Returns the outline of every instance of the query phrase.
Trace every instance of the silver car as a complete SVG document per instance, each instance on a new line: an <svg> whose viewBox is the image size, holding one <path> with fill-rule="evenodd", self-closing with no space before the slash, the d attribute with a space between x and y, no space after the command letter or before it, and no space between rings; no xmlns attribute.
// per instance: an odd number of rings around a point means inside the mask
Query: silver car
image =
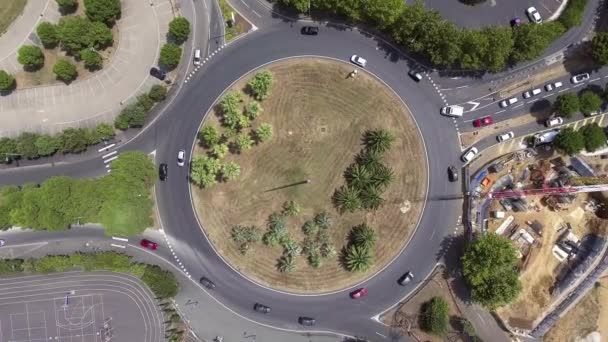
<svg viewBox="0 0 608 342"><path fill-rule="evenodd" d="M363 58L357 55L353 55L351 58L351 62L361 67L365 67L367 63L367 61Z"/></svg>
<svg viewBox="0 0 608 342"><path fill-rule="evenodd" d="M181 149L183 150L179 150L177 157L177 165L181 167L182 166L184 166L185 156L185 150Z"/></svg>

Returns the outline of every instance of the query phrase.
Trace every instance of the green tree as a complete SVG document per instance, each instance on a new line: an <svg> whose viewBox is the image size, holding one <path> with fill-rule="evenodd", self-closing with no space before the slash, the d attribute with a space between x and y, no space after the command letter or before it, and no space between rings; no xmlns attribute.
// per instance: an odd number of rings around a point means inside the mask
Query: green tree
<svg viewBox="0 0 608 342"><path fill-rule="evenodd" d="M342 212L353 212L361 208L362 205L359 197L360 191L354 187L346 186L342 186L335 192L333 196L333 200L337 208Z"/></svg>
<svg viewBox="0 0 608 342"><path fill-rule="evenodd" d="M231 234L232 239L238 246L241 253L245 255L249 249L251 243L256 242L260 240L260 233L256 226L243 226L237 225L232 227Z"/></svg>
<svg viewBox="0 0 608 342"><path fill-rule="evenodd" d="M388 151L391 147L391 145L395 138L393 134L383 129L378 129L376 130L369 130L365 132L363 140L366 148L374 152L381 153Z"/></svg>
<svg viewBox="0 0 608 342"><path fill-rule="evenodd" d="M596 123L591 123L583 126L580 130L584 138L584 142L585 148L588 152L592 152L606 145L606 140L607 138L603 128Z"/></svg>
<svg viewBox="0 0 608 342"><path fill-rule="evenodd" d="M168 70L172 70L176 68L179 63L181 58L182 50L178 45L171 43L167 43L162 46L160 53L159 62L164 68Z"/></svg>
<svg viewBox="0 0 608 342"><path fill-rule="evenodd" d="M588 115L595 112L598 113L603 102L601 97L592 90L586 90L582 92L579 98L580 110L583 114Z"/></svg>
<svg viewBox="0 0 608 342"><path fill-rule="evenodd" d="M60 19L57 29L58 35L63 49L70 54L75 55L84 49L92 46L92 36L91 31L92 25L90 21L85 18L78 16L72 16L66 17Z"/></svg>
<svg viewBox="0 0 608 342"><path fill-rule="evenodd" d="M24 45L18 49L18 62L24 66L28 70L36 70L42 68L44 64L44 55L42 51L39 47L32 45Z"/></svg>
<svg viewBox="0 0 608 342"><path fill-rule="evenodd" d="M302 227L303 232L304 230L305 235L309 237L313 237L317 234L319 230L319 226L313 221L306 221Z"/></svg>
<svg viewBox="0 0 608 342"><path fill-rule="evenodd" d="M483 68L485 63L486 58L490 49L489 36L478 30L470 30L463 32L461 42L461 56L459 62L461 68L470 69L474 70Z"/></svg>
<svg viewBox="0 0 608 342"><path fill-rule="evenodd" d="M88 141L85 129L75 128L66 128L61 134L59 138L60 140L60 151L64 153L77 153L82 152L86 150Z"/></svg>
<svg viewBox="0 0 608 342"><path fill-rule="evenodd" d="M65 59L61 59L57 61L53 67L53 72L57 78L66 82L70 82L74 80L77 76L77 71L76 66Z"/></svg>
<svg viewBox="0 0 608 342"><path fill-rule="evenodd" d="M294 201L287 201L283 203L282 208L282 213L287 216L298 216L301 210L300 206Z"/></svg>
<svg viewBox="0 0 608 342"><path fill-rule="evenodd" d="M365 11L368 17L374 22L381 28L386 28L391 26L397 19L403 10L405 6L405 2L398 0L368 0L365 4Z"/></svg>
<svg viewBox="0 0 608 342"><path fill-rule="evenodd" d="M573 93L566 93L557 97L554 104L554 108L560 116L570 118L572 115L580 110L580 105L579 98Z"/></svg>
<svg viewBox="0 0 608 342"><path fill-rule="evenodd" d="M505 68L509 60L514 45L513 36L513 31L510 27L493 26L489 26L482 29L481 33L487 37L488 47L483 58L483 64L489 70L493 72L497 72Z"/></svg>
<svg viewBox="0 0 608 342"><path fill-rule="evenodd" d="M40 198L39 203L39 224L41 228L52 230L62 230L68 228L73 219L72 217L69 217L71 202L71 193L74 182L71 178L64 176L50 178L41 184L39 194Z"/></svg>
<svg viewBox="0 0 608 342"><path fill-rule="evenodd" d="M241 133L236 136L234 143L239 152L241 152L245 150L249 150L252 146L253 145L253 141L249 135L247 134Z"/></svg>
<svg viewBox="0 0 608 342"><path fill-rule="evenodd" d="M422 308L420 323L423 330L438 336L445 336L449 329L449 307L447 301L442 297L433 297L430 301L424 304Z"/></svg>
<svg viewBox="0 0 608 342"><path fill-rule="evenodd" d="M369 210L377 210L384 205L385 201L382 197L378 189L372 186L373 187L367 187L361 191L359 197L363 208Z"/></svg>
<svg viewBox="0 0 608 342"><path fill-rule="evenodd" d="M229 148L227 144L218 144L220 143L213 145L211 148L211 152L217 159L221 159L225 157L228 153L229 152Z"/></svg>
<svg viewBox="0 0 608 342"><path fill-rule="evenodd" d="M84 0L85 12L88 18L92 21L101 22L109 26L112 26L116 20L120 18L121 14L121 5L120 0Z"/></svg>
<svg viewBox="0 0 608 342"><path fill-rule="evenodd" d="M331 218L327 212L323 212L318 214L314 217L314 221L317 226L322 229L327 229L332 226L331 225L332 223Z"/></svg>
<svg viewBox="0 0 608 342"><path fill-rule="evenodd" d="M190 25L189 21L185 18L180 16L173 19L169 24L169 34L172 39L178 44L185 42L188 38L190 31Z"/></svg>
<svg viewBox="0 0 608 342"><path fill-rule="evenodd" d="M10 213L10 220L13 224L15 226L25 227L35 229L40 229L41 227L39 223L40 203L41 199L40 194L40 188L33 184L28 184L22 187L20 199L21 199L20 203Z"/></svg>
<svg viewBox="0 0 608 342"><path fill-rule="evenodd" d="M248 88L251 93L256 100L261 101L268 97L270 95L270 91L274 81L272 73L266 70L265 71L257 72L253 77L248 83Z"/></svg>
<svg viewBox="0 0 608 342"><path fill-rule="evenodd" d="M209 125L208 126L204 126L199 133L198 136L204 146L211 147L217 145L220 141L220 134L216 127Z"/></svg>
<svg viewBox="0 0 608 342"><path fill-rule="evenodd" d="M555 139L553 143L556 147L565 153L569 155L574 155L580 152L584 148L585 144L585 140L581 132L570 127L562 129L558 135Z"/></svg>
<svg viewBox="0 0 608 342"><path fill-rule="evenodd" d="M256 137L260 142L264 142L269 140L272 138L273 134L273 128L271 124L267 123L261 123L257 129L256 130Z"/></svg>
<svg viewBox="0 0 608 342"><path fill-rule="evenodd" d="M295 259L292 255L286 254L288 255L282 255L279 259L277 265L277 269L282 273L288 273L292 272L295 268Z"/></svg>
<svg viewBox="0 0 608 342"><path fill-rule="evenodd" d="M53 49L59 42L59 38L57 30L57 26L49 22L42 22L36 27L36 32L41 42L45 48Z"/></svg>
<svg viewBox="0 0 608 342"><path fill-rule="evenodd" d="M373 259L372 255L369 249L362 246L356 245L352 245L348 246L345 252L344 261L345 267L348 271L353 272L364 272L368 270L372 263Z"/></svg>
<svg viewBox="0 0 608 342"><path fill-rule="evenodd" d="M92 49L87 48L80 51L79 55L81 60L83 61L84 65L88 70L92 71L101 69L103 65L103 60L100 54Z"/></svg>
<svg viewBox="0 0 608 342"><path fill-rule="evenodd" d="M582 22L586 5L588 0L572 0L567 3L566 7L559 17L559 21L568 29L576 26L580 26Z"/></svg>
<svg viewBox="0 0 608 342"><path fill-rule="evenodd" d="M57 3L62 14L64 14L71 13L75 11L78 5L78 4L77 0L56 0Z"/></svg>
<svg viewBox="0 0 608 342"><path fill-rule="evenodd" d="M149 97L156 102L160 102L164 100L166 97L167 93L167 89L165 86L156 84L158 85L153 85L148 93Z"/></svg>
<svg viewBox="0 0 608 342"><path fill-rule="evenodd" d="M17 138L17 142L16 149L21 158L34 159L39 157L39 155L36 146L36 141L39 136L37 134L28 132L24 132Z"/></svg>
<svg viewBox="0 0 608 342"><path fill-rule="evenodd" d="M155 101L150 98L147 93L144 93L137 96L137 102L139 106L143 107L143 108L145 112L149 112L153 107L155 105Z"/></svg>
<svg viewBox="0 0 608 342"><path fill-rule="evenodd" d="M191 166L191 170L190 175L192 182L201 187L207 188L217 183L217 177L221 169L221 165L217 159L204 156L195 156L192 161Z"/></svg>
<svg viewBox="0 0 608 342"><path fill-rule="evenodd" d="M100 22L93 22L90 26L89 31L90 36L91 34L91 44L95 49L102 50L110 46L112 46L113 42L113 36L112 32L110 28L104 24Z"/></svg>
<svg viewBox="0 0 608 342"><path fill-rule="evenodd" d="M37 152L40 156L49 156L55 153L59 149L60 145L60 140L55 137L48 135L42 135L36 138L35 144Z"/></svg>
<svg viewBox="0 0 608 342"><path fill-rule="evenodd" d="M291 6L295 8L300 12L304 13L309 11L309 4L310 4L309 0L280 0L286 5Z"/></svg>
<svg viewBox="0 0 608 342"><path fill-rule="evenodd" d="M370 174L370 183L374 188L379 189L385 189L392 182L394 178L394 174L393 170L389 167L380 163L375 164L368 164L366 167Z"/></svg>
<svg viewBox="0 0 608 342"><path fill-rule="evenodd" d="M357 189L360 191L371 185L371 176L368 168L362 165L354 163L350 165L346 170L344 175L348 185Z"/></svg>
<svg viewBox="0 0 608 342"><path fill-rule="evenodd" d="M240 166L234 162L229 162L223 165L222 166L222 171L221 169L222 178L224 181L228 181L235 180L240 176Z"/></svg>
<svg viewBox="0 0 608 342"><path fill-rule="evenodd" d="M145 120L147 115L146 109L137 102L126 106L122 110L120 115L125 117L129 127L141 127L145 124ZM121 127L116 127L119 128Z"/></svg>
<svg viewBox="0 0 608 342"><path fill-rule="evenodd" d="M15 87L16 85L14 76L10 74L3 70L0 70L0 93L8 93L12 91Z"/></svg>
<svg viewBox="0 0 608 342"><path fill-rule="evenodd" d="M463 275L471 290L473 300L490 309L494 309L500 306L507 304L516 298L520 291L521 287L515 267L517 260L516 250L508 239L493 233L489 233L479 237L470 244L463 255L462 260Z"/></svg>
<svg viewBox="0 0 608 342"><path fill-rule="evenodd" d="M256 101L250 101L245 108L245 114L250 120L254 120L261 114L262 110L261 105Z"/></svg>
<svg viewBox="0 0 608 342"><path fill-rule="evenodd" d="M592 55L595 61L599 64L604 65L608 64L608 32L597 32L592 40Z"/></svg>
<svg viewBox="0 0 608 342"><path fill-rule="evenodd" d="M108 140L114 137L115 135L115 131L113 127L110 124L106 123L101 123L97 125L95 129L103 141L104 140Z"/></svg>
<svg viewBox="0 0 608 342"><path fill-rule="evenodd" d="M530 23L519 25L513 28L513 35L514 45L511 54L512 61L517 63L523 61L530 60L540 57L549 44L564 33L566 29L558 22L554 21L552 22L548 22L541 25Z"/></svg>
<svg viewBox="0 0 608 342"><path fill-rule="evenodd" d="M162 269L156 265L146 265L144 274L141 277L142 281L150 288L156 297L166 299L174 297L178 292L178 282L173 273Z"/></svg>
<svg viewBox="0 0 608 342"><path fill-rule="evenodd" d="M371 250L374 246L376 241L376 234L374 230L366 224L364 223L359 225L352 228L350 237L352 244Z"/></svg>

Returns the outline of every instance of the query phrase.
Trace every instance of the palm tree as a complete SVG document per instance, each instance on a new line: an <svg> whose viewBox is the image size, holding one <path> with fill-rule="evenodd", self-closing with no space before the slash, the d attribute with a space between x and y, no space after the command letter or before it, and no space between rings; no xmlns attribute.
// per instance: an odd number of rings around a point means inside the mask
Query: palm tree
<svg viewBox="0 0 608 342"><path fill-rule="evenodd" d="M321 245L320 252L321 256L325 258L332 257L336 255L337 253L334 246L330 243L324 243Z"/></svg>
<svg viewBox="0 0 608 342"><path fill-rule="evenodd" d="M328 229L331 225L331 218L327 212L324 212L317 214L314 219L315 224L320 228L323 229Z"/></svg>
<svg viewBox="0 0 608 342"><path fill-rule="evenodd" d="M363 140L366 147L368 150L378 153L384 153L390 149L391 145L395 138L391 133L383 129L378 129L376 130L369 130L365 132Z"/></svg>
<svg viewBox="0 0 608 342"><path fill-rule="evenodd" d="M318 231L319 226L314 222L312 221L306 221L302 228L306 236L311 237L315 235Z"/></svg>
<svg viewBox="0 0 608 342"><path fill-rule="evenodd" d="M244 226L236 225L232 227L231 234L232 240L236 243L240 244L246 242L247 240Z"/></svg>
<svg viewBox="0 0 608 342"><path fill-rule="evenodd" d="M335 204L341 212L353 212L361 208L361 202L359 198L359 190L349 186L341 186L334 194L333 199Z"/></svg>
<svg viewBox="0 0 608 342"><path fill-rule="evenodd" d="M376 152L366 149L364 149L355 157L356 163L365 166L373 165L381 163L380 162L380 158L381 156Z"/></svg>
<svg viewBox="0 0 608 342"><path fill-rule="evenodd" d="M272 213L268 218L268 227L272 229L275 229L285 227L285 218L282 214L276 213Z"/></svg>
<svg viewBox="0 0 608 342"><path fill-rule="evenodd" d="M219 144L212 145L211 150L212 156L213 154L216 158L220 159L224 158L227 154L229 150L228 146L225 144L221 144L217 143Z"/></svg>
<svg viewBox="0 0 608 342"><path fill-rule="evenodd" d="M271 139L273 135L273 126L267 123L262 123L257 129L255 134L257 139L259 142L263 142Z"/></svg>
<svg viewBox="0 0 608 342"><path fill-rule="evenodd" d="M370 183L370 172L365 168L367 167L357 164L351 164L345 172L345 177L349 186L353 187L360 190L366 188Z"/></svg>
<svg viewBox="0 0 608 342"><path fill-rule="evenodd" d="M295 268L295 260L292 255L287 255L283 254L279 259L277 265L278 270L283 273L288 273L294 270Z"/></svg>
<svg viewBox="0 0 608 342"><path fill-rule="evenodd" d="M236 180L240 175L240 170L241 172L240 166L236 163L231 161L223 165L221 170L222 178L225 181Z"/></svg>
<svg viewBox="0 0 608 342"><path fill-rule="evenodd" d="M322 262L320 253L318 251L310 254L309 253L308 260L309 264L314 268L317 268L321 266L321 262Z"/></svg>
<svg viewBox="0 0 608 342"><path fill-rule="evenodd" d="M374 186L378 188L383 189L389 185L394 178L394 173L392 169L384 164L378 163L368 168L371 178L370 183Z"/></svg>
<svg viewBox="0 0 608 342"><path fill-rule="evenodd" d="M282 213L287 216L297 216L300 212L300 208L295 201L288 201L283 204L283 211Z"/></svg>
<svg viewBox="0 0 608 342"><path fill-rule="evenodd" d="M371 265L372 261L372 256L370 250L362 246L355 245L353 244L348 247L345 252L344 262L347 270L353 272L364 272L368 270Z"/></svg>
<svg viewBox="0 0 608 342"><path fill-rule="evenodd" d="M301 254L302 249L300 245L295 241L291 239L286 239L283 243L284 250L284 254L292 256L297 256Z"/></svg>
<svg viewBox="0 0 608 342"><path fill-rule="evenodd" d="M364 223L357 226L353 227L351 234L351 238L352 244L371 250L374 246L376 239L375 231L370 227Z"/></svg>
<svg viewBox="0 0 608 342"><path fill-rule="evenodd" d="M384 199L380 195L376 188L366 188L361 192L360 197L361 202L363 208L370 210L377 210L384 205Z"/></svg>
<svg viewBox="0 0 608 342"><path fill-rule="evenodd" d="M301 249L303 254L309 255L319 248L317 243L314 239L307 237L302 241L301 245Z"/></svg>

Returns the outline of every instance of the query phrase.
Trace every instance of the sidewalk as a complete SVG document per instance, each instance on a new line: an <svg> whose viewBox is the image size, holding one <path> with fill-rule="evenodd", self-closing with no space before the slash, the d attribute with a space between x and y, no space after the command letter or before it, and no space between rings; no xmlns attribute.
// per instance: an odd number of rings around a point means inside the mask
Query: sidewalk
<svg viewBox="0 0 608 342"><path fill-rule="evenodd" d="M0 136L15 136L24 131L30 131L42 133L56 133L68 127L86 127L113 120L115 116L128 101L140 93L146 92L157 81L149 76L149 68L156 64L160 46L164 42L169 23L173 18L173 12L169 0L122 0L122 17L117 23L119 34L115 39L116 50L112 59L99 71L89 78L77 81L68 86L61 83L18 90L6 96L0 96ZM30 0L23 13L6 34L0 37L0 50L7 53L0 61L0 68L12 73L22 69L16 60L16 51L22 44L36 44L35 26L42 20L56 22L61 18L55 0Z"/></svg>

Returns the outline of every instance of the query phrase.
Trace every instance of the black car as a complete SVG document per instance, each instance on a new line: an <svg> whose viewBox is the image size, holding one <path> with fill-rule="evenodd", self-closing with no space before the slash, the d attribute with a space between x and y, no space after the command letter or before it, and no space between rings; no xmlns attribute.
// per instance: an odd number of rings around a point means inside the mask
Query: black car
<svg viewBox="0 0 608 342"><path fill-rule="evenodd" d="M413 275L412 273L408 271L402 276L398 279L398 281L399 285L404 286L412 281L414 276Z"/></svg>
<svg viewBox="0 0 608 342"><path fill-rule="evenodd" d="M453 166L449 166L448 169L448 177L451 182L459 181L458 180L458 170Z"/></svg>
<svg viewBox="0 0 608 342"><path fill-rule="evenodd" d="M159 166L159 176L161 181L163 181L167 179L168 177L168 165L165 163L161 163Z"/></svg>
<svg viewBox="0 0 608 342"><path fill-rule="evenodd" d="M200 283L204 286L209 289L213 289L216 287L215 283L214 283L210 280L205 277L201 277L200 279Z"/></svg>
<svg viewBox="0 0 608 342"><path fill-rule="evenodd" d="M318 27L314 26L305 26L301 29L301 33L305 35L318 35L319 29Z"/></svg>
<svg viewBox="0 0 608 342"><path fill-rule="evenodd" d="M301 316L298 319L299 324L306 326L311 326L315 325L316 322L314 318L313 318Z"/></svg>
<svg viewBox="0 0 608 342"><path fill-rule="evenodd" d="M158 68L154 67L150 69L150 75L161 80L165 80L166 76L166 72Z"/></svg>
<svg viewBox="0 0 608 342"><path fill-rule="evenodd" d="M255 303L254 308L253 306L254 311L266 314L270 313L271 309L270 307L264 305L259 303Z"/></svg>
<svg viewBox="0 0 608 342"><path fill-rule="evenodd" d="M419 82L421 81L423 77L421 73L418 71L414 69L413 69L409 71L408 74L414 81Z"/></svg>

